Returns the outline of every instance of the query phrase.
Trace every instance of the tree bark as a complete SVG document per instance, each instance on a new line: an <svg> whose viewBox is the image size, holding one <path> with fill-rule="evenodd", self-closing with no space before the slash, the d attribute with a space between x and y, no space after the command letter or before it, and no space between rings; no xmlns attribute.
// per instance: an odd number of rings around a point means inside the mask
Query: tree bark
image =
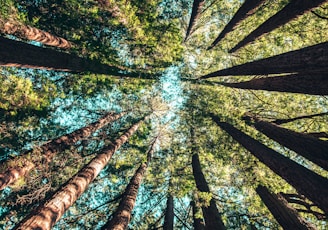
<svg viewBox="0 0 328 230"><path fill-rule="evenodd" d="M205 227L204 223L202 219L196 216L197 213L201 211L197 206L195 201L191 201L192 210L193 216L193 224L194 230L204 230L205 228Z"/></svg>
<svg viewBox="0 0 328 230"><path fill-rule="evenodd" d="M15 226L14 230L33 230L37 229L42 230L51 229L64 213L78 198L87 188L90 183L95 179L100 172L107 164L115 152L128 140L130 136L134 134L142 122L142 120L131 126L120 138L119 138L111 145L106 147L74 176L62 186L43 204L38 207L34 211Z"/></svg>
<svg viewBox="0 0 328 230"><path fill-rule="evenodd" d="M154 79L156 76L145 73L133 72L127 72L124 68L103 64L98 61L79 57L75 55L57 51L52 49L39 47L22 42L0 37L0 66L42 69L72 72L76 73L85 72L89 72L97 74L102 74L123 77L127 77L149 79Z"/></svg>
<svg viewBox="0 0 328 230"><path fill-rule="evenodd" d="M214 199L212 198L210 201L210 205L206 207L207 206L202 206L202 209L205 222L205 228L209 230L215 230L213 229L222 230L226 229L222 221L221 216L218 210ZM210 193L210 190L204 175L202 171L200 163L198 154L193 154L192 159L192 168L195 181L197 189L201 192L205 192Z"/></svg>
<svg viewBox="0 0 328 230"><path fill-rule="evenodd" d="M262 24L234 47L228 53L232 53L252 42L264 35L283 25L305 13L310 11L314 8L328 1L326 0L291 0L285 7Z"/></svg>
<svg viewBox="0 0 328 230"><path fill-rule="evenodd" d="M63 151L71 146L77 142L83 139L88 137L97 130L114 121L120 118L126 114L126 111L118 114L108 113L96 122L92 123L87 126L77 130L73 132L50 141L37 148L36 151L40 151L42 153L42 157L47 163L51 162L53 157L58 153ZM12 167L3 173L0 174L0 191L6 187L11 184L15 183L18 179L27 175L31 170L35 168L35 163L27 159L26 155L33 154L34 149L22 153L19 157L25 157L24 161L25 163L21 166Z"/></svg>
<svg viewBox="0 0 328 230"><path fill-rule="evenodd" d="M163 230L173 230L174 222L174 205L173 196L170 194L169 193L167 200L167 204L165 213L164 222Z"/></svg>
<svg viewBox="0 0 328 230"><path fill-rule="evenodd" d="M223 30L215 40L208 48L207 50L209 50L213 48L215 46L230 32L243 20L254 13L261 4L267 0L245 0L245 1L235 14L228 24L227 24Z"/></svg>
<svg viewBox="0 0 328 230"><path fill-rule="evenodd" d="M322 113L313 114L309 115L305 115L297 117L284 119L277 119L272 122L276 124L279 125L291 122L302 119L306 119L313 118L315 117L328 115L328 112L324 112Z"/></svg>
<svg viewBox="0 0 328 230"><path fill-rule="evenodd" d="M279 126L266 121L262 120L255 116L245 116L244 119L251 121L253 126L259 131L280 144L294 151L305 158L322 167L323 169L328 170L328 144L327 142L306 134L293 131Z"/></svg>
<svg viewBox="0 0 328 230"><path fill-rule="evenodd" d="M192 11L188 27L186 32L186 36L184 41L186 41L190 35L196 23L196 22L199 18L201 14L202 9L205 3L205 0L194 0L193 3Z"/></svg>
<svg viewBox="0 0 328 230"><path fill-rule="evenodd" d="M319 74L321 73L325 74L328 70L328 42L322 43L304 48L263 59L235 66L225 69L214 72L200 77L200 79L204 79L213 77L224 76L256 75L278 74L287 73L299 73L303 74L308 73L315 73Z"/></svg>
<svg viewBox="0 0 328 230"><path fill-rule="evenodd" d="M266 187L259 185L256 189L256 191L261 198L261 199L270 211L280 225L286 230L294 229L301 230L315 230L316 228L308 223L302 218L299 216L296 210L289 206L288 202L280 195L274 194L269 191Z"/></svg>
<svg viewBox="0 0 328 230"><path fill-rule="evenodd" d="M299 93L313 95L328 95L328 78L325 73L315 74L317 73L309 73L305 74L295 74L284 76L268 77L253 79L249 81L234 83L225 83L223 82L218 84L230 87L243 89L262 90L282 92Z"/></svg>
<svg viewBox="0 0 328 230"><path fill-rule="evenodd" d="M72 47L72 43L71 43L65 39L54 35L34 27L19 24L19 23L12 21L3 22L0 18L0 32L13 35L19 38L39 42L45 45L52 46L59 48L62 48L67 49Z"/></svg>
<svg viewBox="0 0 328 230"><path fill-rule="evenodd" d="M227 123L220 121L219 116L211 115L212 118L217 124L219 126L229 134L252 154L257 158L274 172L285 180L297 190L301 194L305 196L326 213L328 213L328 196L325 195L328 194L328 181L327 179L300 165L288 158L271 149Z"/></svg>

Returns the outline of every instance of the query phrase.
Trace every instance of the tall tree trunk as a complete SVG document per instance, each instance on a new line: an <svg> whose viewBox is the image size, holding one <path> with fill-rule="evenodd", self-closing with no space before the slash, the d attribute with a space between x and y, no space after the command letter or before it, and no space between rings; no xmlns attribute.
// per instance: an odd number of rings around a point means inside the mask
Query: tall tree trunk
<svg viewBox="0 0 328 230"><path fill-rule="evenodd" d="M275 141L284 146L292 150L326 170L328 170L328 142L321 140L310 135L293 131L279 126L266 121L262 120L255 116L244 116L244 119L252 122L252 124L256 129Z"/></svg>
<svg viewBox="0 0 328 230"><path fill-rule="evenodd" d="M313 118L315 117L328 115L328 112L324 112L322 113L313 114L309 115L305 115L297 117L284 119L277 119L272 122L276 124L279 125L291 122L302 119L306 119Z"/></svg>
<svg viewBox="0 0 328 230"><path fill-rule="evenodd" d="M259 38L265 34L270 32L294 19L305 13L310 11L314 8L328 1L326 0L291 0L285 7L262 24L234 47L228 53L232 53L244 46Z"/></svg>
<svg viewBox="0 0 328 230"><path fill-rule="evenodd" d="M58 153L63 151L67 149L77 142L83 139L88 137L97 130L114 121L120 118L126 114L126 111L118 114L108 113L97 121L86 126L73 132L50 141L37 148L37 151L40 151L42 153L42 157L47 163L51 162L53 157ZM11 184L15 183L18 179L23 177L27 175L31 170L35 168L35 164L30 160L26 156L33 153L34 149L27 151L19 156L17 157L24 157L24 164L20 166L12 167L3 173L0 174L0 191L6 187Z"/></svg>
<svg viewBox="0 0 328 230"><path fill-rule="evenodd" d="M300 165L288 158L271 149L227 123L220 121L219 116L211 115L212 118L217 124L219 126L229 134L252 154L268 167L274 172L280 176L296 189L299 193L304 195L311 200L321 209L326 213L328 213L328 196L325 194L328 194L328 181L327 179Z"/></svg>
<svg viewBox="0 0 328 230"><path fill-rule="evenodd" d="M79 197L87 188L90 183L95 179L100 172L107 164L115 152L128 140L130 136L134 134L142 122L142 120L131 126L131 127L119 138L111 145L106 147L74 176L62 186L43 204L34 210L25 218L15 226L14 230L31 230L36 229L45 230L51 229L64 213Z"/></svg>
<svg viewBox="0 0 328 230"><path fill-rule="evenodd" d="M197 217L197 213L201 212L201 211L198 206L197 206L195 201L191 201L192 210L193 216L193 224L194 230L204 230L205 228L204 222L203 222L202 218Z"/></svg>
<svg viewBox="0 0 328 230"><path fill-rule="evenodd" d="M239 9L235 14L228 24L227 24L223 30L211 45L209 46L207 50L209 50L213 48L215 46L230 32L243 20L254 13L261 4L267 0L245 0L245 1Z"/></svg>
<svg viewBox="0 0 328 230"><path fill-rule="evenodd" d="M64 38L58 37L54 35L34 27L23 25L17 22L11 21L3 22L0 18L0 32L4 33L5 34L10 34L20 38L23 39L40 42L41 43L45 45L52 46L59 48L62 48L67 49L72 47L72 44Z"/></svg>
<svg viewBox="0 0 328 230"><path fill-rule="evenodd" d="M305 74L294 74L285 76L267 77L260 78L254 79L248 81L235 83L218 83L218 84L230 87L244 89L262 90L282 92L298 93L314 95L328 95L328 78L325 73L315 74L317 73L309 73Z"/></svg>
<svg viewBox="0 0 328 230"><path fill-rule="evenodd" d="M205 3L205 0L194 0L193 3L192 11L188 27L186 32L186 36L184 41L186 41L194 28L195 25L197 20L198 20L201 14L202 9Z"/></svg>
<svg viewBox="0 0 328 230"><path fill-rule="evenodd" d="M210 202L209 206L202 206L202 209L205 222L205 228L209 230L224 230L225 228L221 218L221 216L218 210L214 199L212 198ZM193 173L197 189L201 192L205 192L210 193L210 190L204 175L202 171L200 163L198 154L193 154L192 159L192 165Z"/></svg>
<svg viewBox="0 0 328 230"><path fill-rule="evenodd" d="M291 207L290 206L286 200L280 195L271 193L266 187L259 185L256 189L256 191L261 198L261 199L270 211L280 225L286 230L296 229L299 230L309 230L307 229L315 230L316 228L310 224L306 222L303 218L300 217L295 209Z"/></svg>
<svg viewBox="0 0 328 230"><path fill-rule="evenodd" d="M164 222L163 230L173 230L174 222L174 203L173 196L170 194L169 193L167 200L167 204L165 213Z"/></svg>
<svg viewBox="0 0 328 230"><path fill-rule="evenodd" d="M151 79L155 78L155 76L146 73L132 72L127 72L124 68L103 64L98 61L79 57L75 55L61 52L51 49L39 47L22 42L0 37L0 66L43 69L62 71L73 72L77 73L82 72L89 72L93 73L124 77L129 77Z"/></svg>
<svg viewBox="0 0 328 230"><path fill-rule="evenodd" d="M265 75L270 74L293 73L326 73L328 70L328 42L322 43L304 48L263 59L239 65L235 66L225 69L214 72L200 77L200 79L203 79L220 76L228 76L251 75Z"/></svg>

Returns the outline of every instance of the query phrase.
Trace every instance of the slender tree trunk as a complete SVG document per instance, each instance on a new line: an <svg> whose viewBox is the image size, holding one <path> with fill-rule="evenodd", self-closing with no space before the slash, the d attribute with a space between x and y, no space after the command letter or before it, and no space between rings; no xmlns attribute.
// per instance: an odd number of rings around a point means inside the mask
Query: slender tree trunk
<svg viewBox="0 0 328 230"><path fill-rule="evenodd" d="M237 26L238 26L239 23L250 15L254 14L254 13L261 4L267 0L245 0L245 1L239 9L235 14L228 24L227 24L223 30L211 45L212 46L209 46L207 50L209 50L213 48L215 46L230 32Z"/></svg>
<svg viewBox="0 0 328 230"><path fill-rule="evenodd" d="M299 193L304 195L311 200L321 209L326 213L328 213L328 196L325 194L328 194L328 181L327 179L300 165L288 158L271 149L237 129L231 125L225 122L220 122L219 116L211 115L212 119L224 130L243 146L252 154L268 167L274 172L280 176L296 189Z"/></svg>
<svg viewBox="0 0 328 230"><path fill-rule="evenodd" d="M63 151L67 149L77 142L83 139L88 137L97 130L114 121L120 118L126 114L126 111L118 114L108 113L97 121L87 126L77 130L73 132L50 141L37 148L37 151L41 151L43 159L47 162L51 162L53 157L58 153ZM35 164L26 158L27 155L33 154L34 148L22 154L17 157L25 157L23 166L12 167L3 173L0 174L0 191L6 187L11 184L15 183L19 178L23 177L28 174L31 170L35 168Z"/></svg>
<svg viewBox="0 0 328 230"><path fill-rule="evenodd" d="M256 191L261 198L264 203L273 215L279 224L286 230L296 229L299 230L309 230L307 229L315 230L316 228L308 223L302 218L299 216L296 210L289 206L288 202L280 195L274 194L269 191L266 187L260 185L256 189Z"/></svg>
<svg viewBox="0 0 328 230"><path fill-rule="evenodd" d="M328 42L324 42L316 45L285 53L267 58L243 64L235 66L225 69L214 72L200 77L200 79L203 79L220 76L228 76L251 75L265 75L270 74L293 73L299 73L303 74L308 73L326 73L328 70L327 62L328 64Z"/></svg>
<svg viewBox="0 0 328 230"><path fill-rule="evenodd" d="M139 122L130 127L127 131L110 146L106 147L74 176L62 186L48 200L33 211L25 218L15 226L14 230L33 230L37 229L42 230L51 229L64 213L78 198L87 188L90 183L95 179L100 172L107 164L115 152L128 140L130 136L134 134L142 122L141 120Z"/></svg>
<svg viewBox="0 0 328 230"><path fill-rule="evenodd" d="M283 25L305 13L310 11L314 8L328 1L326 0L291 0L285 7L262 24L234 47L228 53L232 53L236 51L246 45L266 34Z"/></svg>
<svg viewBox="0 0 328 230"><path fill-rule="evenodd" d="M195 25L197 20L198 20L201 14L202 9L205 3L205 0L194 0L193 3L192 11L188 27L186 33L185 41L186 41L194 28Z"/></svg>
<svg viewBox="0 0 328 230"><path fill-rule="evenodd" d="M39 47L22 42L0 37L0 66L4 66L26 68L44 69L51 70L73 72L77 73L84 72L89 72L99 74L103 74L122 77L128 77L148 79L152 79L157 77L146 73L132 72L127 72L124 68L103 64L98 61L79 57L75 55L61 52L51 49Z"/></svg>
<svg viewBox="0 0 328 230"><path fill-rule="evenodd" d="M306 119L313 118L315 117L328 115L328 112L323 112L325 113L320 113L308 115L301 116L292 118L282 119L277 119L272 122L276 124L279 125L291 122L302 119Z"/></svg>
<svg viewBox="0 0 328 230"><path fill-rule="evenodd" d="M205 226L203 220L201 218L197 217L197 213L201 212L201 211L198 206L197 206L195 201L192 201L191 203L193 215L193 224L194 230L204 230L205 228Z"/></svg>
<svg viewBox="0 0 328 230"><path fill-rule="evenodd" d="M164 222L163 230L173 230L174 222L174 203L173 196L170 194L169 193L167 200L167 204L165 213Z"/></svg>
<svg viewBox="0 0 328 230"><path fill-rule="evenodd" d="M202 209L205 222L205 228L209 230L224 230L225 228L221 218L221 216L218 210L214 199L212 198L210 202L209 206L202 206ZM204 175L202 171L200 163L198 154L193 154L192 159L192 165L193 173L197 189L201 192L205 192L210 193L210 190Z"/></svg>
<svg viewBox="0 0 328 230"><path fill-rule="evenodd" d="M52 46L59 48L62 48L67 49L72 47L72 44L64 38L58 37L42 30L30 26L22 25L19 23L12 21L10 21L4 22L0 20L0 32L1 32L5 34L10 34L20 38L23 39L40 42L41 43L45 45Z"/></svg>
<svg viewBox="0 0 328 230"><path fill-rule="evenodd" d="M262 90L282 92L298 93L314 95L328 95L328 77L323 73L318 74L314 73L309 73L305 74L294 74L285 76L267 77L253 79L249 81L234 83L218 83L218 84L230 87L244 89Z"/></svg>
<svg viewBox="0 0 328 230"><path fill-rule="evenodd" d="M244 119L252 121L252 125L259 131L280 144L294 151L305 158L322 167L323 169L328 170L328 144L327 142L306 134L297 132L290 130L260 119L255 116L245 116Z"/></svg>

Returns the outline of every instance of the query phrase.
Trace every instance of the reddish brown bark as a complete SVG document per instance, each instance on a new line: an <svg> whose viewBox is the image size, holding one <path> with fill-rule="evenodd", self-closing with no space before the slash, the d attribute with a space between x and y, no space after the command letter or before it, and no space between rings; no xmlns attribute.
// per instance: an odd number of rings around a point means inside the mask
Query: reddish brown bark
<svg viewBox="0 0 328 230"><path fill-rule="evenodd" d="M271 17L252 32L245 38L229 51L230 54L234 52L255 40L281 26L296 18L305 13L310 11L314 8L328 1L326 0L291 0L283 9Z"/></svg>
<svg viewBox="0 0 328 230"><path fill-rule="evenodd" d="M204 230L205 228L204 222L203 222L202 218L197 217L196 214L201 211L198 206L197 206L195 201L193 201L191 202L193 217L193 224L194 230Z"/></svg>
<svg viewBox="0 0 328 230"><path fill-rule="evenodd" d="M280 195L279 194L277 195L272 193L265 187L260 185L256 189L256 191L261 198L261 199L273 215L277 221L283 228L284 229L288 230L292 229L303 230L315 230L316 228L307 222L299 216L296 210L289 206L288 202Z"/></svg>
<svg viewBox="0 0 328 230"><path fill-rule="evenodd" d="M267 0L245 0L245 1L239 9L235 14L228 24L227 24L223 30L211 45L209 46L207 50L209 50L213 48L215 46L230 32L243 20L254 13L261 4Z"/></svg>
<svg viewBox="0 0 328 230"><path fill-rule="evenodd" d="M126 114L125 112L118 114L108 113L96 122L92 123L87 126L77 130L73 132L55 139L37 148L37 151L41 151L43 157L47 162L51 162L54 155L67 149L72 145L77 142L83 139L88 137L97 130L103 127L109 123L114 121L120 118ZM21 166L9 168L6 172L0 174L0 191L6 187L11 184L15 183L18 179L28 174L36 166L29 160L25 158L24 162L29 162ZM20 155L19 157L24 157L29 154L33 154L33 149Z"/></svg>
<svg viewBox="0 0 328 230"><path fill-rule="evenodd" d="M285 53L267 58L243 64L235 66L225 69L214 72L200 77L200 79L203 79L220 76L228 76L251 75L265 75L270 74L293 73L319 73L326 73L328 70L327 62L328 64L328 42L324 42L316 45Z"/></svg>
<svg viewBox="0 0 328 230"><path fill-rule="evenodd" d="M291 122L302 119L306 119L313 118L315 117L328 115L328 112L323 112L325 113L320 113L308 115L305 115L297 117L284 119L277 119L272 122L276 124L279 125Z"/></svg>
<svg viewBox="0 0 328 230"><path fill-rule="evenodd" d="M284 128L272 123L262 120L255 116L245 116L244 119L251 121L253 126L259 131L280 144L294 151L305 158L322 167L323 169L328 170L328 142L319 139L307 134L297 132Z"/></svg>
<svg viewBox="0 0 328 230"><path fill-rule="evenodd" d="M282 92L298 93L314 95L328 95L328 77L323 73L318 74L314 73L309 73L307 74L296 74L284 76L268 77L253 79L249 81L234 83L225 83L223 82L218 84L230 87L244 89L262 90Z"/></svg>
<svg viewBox="0 0 328 230"><path fill-rule="evenodd" d="M205 3L205 0L194 0L193 3L192 11L188 27L186 33L185 41L187 40L191 33L195 25L201 14L202 9Z"/></svg>
<svg viewBox="0 0 328 230"><path fill-rule="evenodd" d="M220 121L219 116L211 115L212 119L224 130L243 146L252 154L268 167L274 172L285 180L297 190L301 194L302 194L314 202L314 204L327 213L328 211L328 196L325 195L328 194L328 181L327 179L300 165L288 158L271 149L227 123Z"/></svg>
<svg viewBox="0 0 328 230"><path fill-rule="evenodd" d="M126 132L111 145L106 147L74 176L62 186L48 200L33 211L25 218L15 226L14 230L33 230L37 229L42 230L51 229L64 213L78 198L87 188L90 183L95 179L100 172L107 164L115 152L128 140L131 135L133 135L140 125L142 121L139 122L130 127Z"/></svg>
<svg viewBox="0 0 328 230"><path fill-rule="evenodd" d="M163 230L173 230L174 222L174 203L173 196L170 194L169 194L167 199L167 203L165 212L164 223Z"/></svg>

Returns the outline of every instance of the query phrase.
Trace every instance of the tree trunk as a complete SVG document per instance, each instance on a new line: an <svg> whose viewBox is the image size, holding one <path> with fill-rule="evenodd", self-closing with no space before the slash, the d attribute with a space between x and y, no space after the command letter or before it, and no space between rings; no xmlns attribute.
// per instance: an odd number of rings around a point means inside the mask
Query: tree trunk
<svg viewBox="0 0 328 230"><path fill-rule="evenodd" d="M314 95L328 95L328 78L325 73L315 74L308 73L306 74L295 74L284 76L268 77L253 79L249 81L234 83L218 83L222 85L235 88L245 89L262 90L282 92L298 93Z"/></svg>
<svg viewBox="0 0 328 230"><path fill-rule="evenodd" d="M110 146L103 148L103 150L74 176L62 186L43 204L38 207L34 211L15 226L14 230L29 230L38 229L42 230L51 229L64 213L78 198L87 188L90 183L95 179L100 172L107 164L115 152L128 140L130 136L134 134L142 122L142 120L132 126L119 138Z"/></svg>
<svg viewBox="0 0 328 230"><path fill-rule="evenodd" d="M245 1L239 9L235 14L228 24L227 24L223 30L211 45L212 46L209 46L207 50L209 50L213 48L216 45L230 32L243 20L254 13L261 4L267 0L245 0Z"/></svg>
<svg viewBox="0 0 328 230"><path fill-rule="evenodd" d="M41 30L34 27L22 25L16 22L10 21L4 22L0 20L0 32L4 33L5 34L10 34L20 38L23 39L40 42L41 43L45 45L52 46L59 48L62 48L67 49L72 47L72 44L64 38L58 37L47 32Z"/></svg>
<svg viewBox="0 0 328 230"><path fill-rule="evenodd" d="M126 111L118 114L108 113L103 117L96 122L92 123L87 126L77 130L73 132L50 141L37 148L37 151L40 151L42 153L42 157L47 163L51 162L53 157L58 153L63 151L67 149L77 142L83 139L88 137L97 130L103 127L109 123L114 121L120 118L126 114ZM3 173L0 174L0 191L6 187L11 184L15 183L19 178L23 177L28 174L31 170L35 168L35 164L28 160L26 156L32 154L33 154L34 148L22 154L17 157L25 157L24 162L25 162L22 166L12 167Z"/></svg>
<svg viewBox="0 0 328 230"><path fill-rule="evenodd" d="M308 223L302 218L299 216L296 210L289 206L288 202L280 195L279 194L277 195L270 192L266 187L259 185L256 189L256 191L261 198L261 199L270 211L280 225L286 230L294 229L301 230L309 230L307 229L315 230L316 228Z"/></svg>
<svg viewBox="0 0 328 230"><path fill-rule="evenodd" d="M198 206L197 206L195 201L193 201L191 202L193 217L193 224L194 230L204 230L205 228L204 222L203 222L202 218L197 217L197 213L201 212L201 211Z"/></svg>
<svg viewBox="0 0 328 230"><path fill-rule="evenodd" d="M174 222L174 202L173 197L170 193L167 199L167 204L165 213L164 222L163 230L173 230Z"/></svg>
<svg viewBox="0 0 328 230"><path fill-rule="evenodd" d="M200 79L203 79L220 76L229 76L252 75L265 75L270 74L293 73L297 73L297 72L302 74L307 73L326 73L328 70L327 62L328 64L328 42L322 43L304 48L263 59L235 66L225 69L214 72L200 77Z"/></svg>
<svg viewBox="0 0 328 230"><path fill-rule="evenodd" d="M79 57L75 55L61 52L51 49L39 47L22 42L0 37L0 66L4 66L26 68L31 68L51 70L73 72L77 73L84 72L89 72L97 74L102 74L123 77L128 77L150 79L156 78L154 76L146 73L132 72L128 72L124 69L120 67L112 66L100 63L99 61Z"/></svg>
<svg viewBox="0 0 328 230"><path fill-rule="evenodd" d="M325 194L328 194L328 181L327 179L300 165L288 158L271 149L237 129L231 125L225 122L220 122L219 116L211 115L212 119L224 130L243 146L252 154L268 167L274 172L280 176L296 189L300 194L302 194L314 202L315 206L316 205L326 213L328 213L328 196Z"/></svg>
<svg viewBox="0 0 328 230"><path fill-rule="evenodd" d="M285 7L262 24L234 47L228 53L233 53L244 46L254 41L264 35L283 25L305 13L310 11L314 8L328 1L326 0L291 0Z"/></svg>
<svg viewBox="0 0 328 230"><path fill-rule="evenodd" d="M210 202L209 206L202 206L202 209L205 222L205 228L211 230L224 230L225 228L221 218L221 216L218 210L214 199L212 198ZM193 154L192 159L192 165L193 173L197 189L201 192L205 192L210 193L210 190L206 180L202 171L200 163L198 154Z"/></svg>
<svg viewBox="0 0 328 230"><path fill-rule="evenodd" d="M117 209L113 215L113 218L108 221L101 229L104 230L126 230L129 223L131 218L131 214L134 207L138 192L138 190L140 186L145 172L147 168L147 163L142 163L135 173L125 191L121 201Z"/></svg>
<svg viewBox="0 0 328 230"><path fill-rule="evenodd" d="M290 130L260 119L254 116L245 116L244 119L252 121L253 125L256 129L275 141L284 146L294 151L305 158L322 167L323 169L328 170L328 144L327 142L306 134L297 132Z"/></svg>
<svg viewBox="0 0 328 230"><path fill-rule="evenodd" d="M315 117L328 115L328 112L323 112L325 113L310 114L312 115L305 115L293 118L283 119L277 119L272 122L276 124L279 125L291 122L302 119L306 119L313 118Z"/></svg>
<svg viewBox="0 0 328 230"><path fill-rule="evenodd" d="M205 4L205 0L194 0L193 3L192 11L188 27L186 32L186 36L184 41L186 41L191 33L196 23L196 22L199 18L200 17L203 6Z"/></svg>

